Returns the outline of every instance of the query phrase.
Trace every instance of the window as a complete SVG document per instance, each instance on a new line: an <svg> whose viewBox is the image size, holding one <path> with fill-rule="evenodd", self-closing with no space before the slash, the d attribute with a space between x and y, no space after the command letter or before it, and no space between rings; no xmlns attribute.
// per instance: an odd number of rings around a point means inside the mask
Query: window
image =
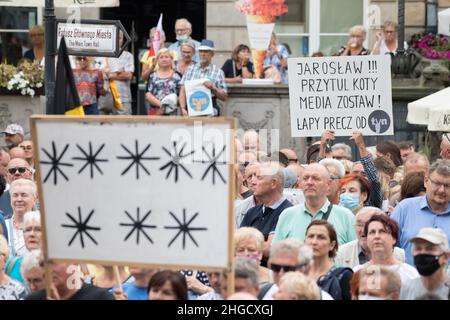
<svg viewBox="0 0 450 320"><path fill-rule="evenodd" d="M28 35L28 29L37 23L37 8L21 7L0 7L0 61L16 65L26 51L31 48Z"/></svg>
<svg viewBox="0 0 450 320"><path fill-rule="evenodd" d="M276 23L275 31L277 34L278 42L288 44L292 52L291 57L309 56L314 52L320 50L326 55L330 55L336 53L340 47L346 45L348 37L348 31L352 25L365 25L365 17L364 13L368 5L368 0L286 0L286 4L289 8L289 12L278 19Z"/></svg>

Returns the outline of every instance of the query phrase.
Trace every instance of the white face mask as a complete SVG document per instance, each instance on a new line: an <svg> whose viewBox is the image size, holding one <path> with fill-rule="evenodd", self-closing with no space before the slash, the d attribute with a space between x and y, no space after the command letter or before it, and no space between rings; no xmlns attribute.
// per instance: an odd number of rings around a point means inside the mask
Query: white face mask
<svg viewBox="0 0 450 320"><path fill-rule="evenodd" d="M372 296L367 294L362 294L364 295L358 295L358 300L386 300L385 298L381 297Z"/></svg>

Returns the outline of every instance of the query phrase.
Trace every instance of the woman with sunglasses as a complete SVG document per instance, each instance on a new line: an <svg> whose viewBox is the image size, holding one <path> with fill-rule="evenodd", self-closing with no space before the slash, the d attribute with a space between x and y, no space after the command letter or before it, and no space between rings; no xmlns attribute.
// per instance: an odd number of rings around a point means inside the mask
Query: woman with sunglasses
<svg viewBox="0 0 450 320"><path fill-rule="evenodd" d="M313 251L313 263L308 275L315 280L321 289L327 292L336 300L351 300L350 283L353 273L352 269L348 268L339 268L335 267L333 260L336 254L338 248L337 235L333 225L324 220L313 220L307 228L306 234L305 243L311 247Z"/></svg>
<svg viewBox="0 0 450 320"><path fill-rule="evenodd" d="M79 96L81 104L83 105L84 113L87 115L99 115L98 106L98 102L97 100L99 95L105 95L103 73L98 69L93 69L93 59L89 57L78 56L76 59L76 67L73 71L75 83Z"/></svg>

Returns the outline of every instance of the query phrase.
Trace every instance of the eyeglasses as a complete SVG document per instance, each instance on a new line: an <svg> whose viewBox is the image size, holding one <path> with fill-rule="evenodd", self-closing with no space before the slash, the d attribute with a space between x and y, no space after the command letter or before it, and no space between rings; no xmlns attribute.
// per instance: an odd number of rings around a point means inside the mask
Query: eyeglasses
<svg viewBox="0 0 450 320"><path fill-rule="evenodd" d="M23 167L15 167L13 168L9 168L8 171L10 174L14 174L18 171L21 174L25 173L28 169L29 168Z"/></svg>
<svg viewBox="0 0 450 320"><path fill-rule="evenodd" d="M273 272L278 273L282 270L285 272L288 272L295 271L304 266L304 265L289 266L287 265L280 265L271 263L270 266L270 268Z"/></svg>
<svg viewBox="0 0 450 320"><path fill-rule="evenodd" d="M30 151L32 150L32 146L30 145L26 145L28 146L20 146L20 148L23 148L21 149Z"/></svg>
<svg viewBox="0 0 450 320"><path fill-rule="evenodd" d="M445 190L449 191L450 189L450 184L447 184L439 182L434 181L430 178L428 178L429 180L433 185L436 189L440 189L443 186Z"/></svg>

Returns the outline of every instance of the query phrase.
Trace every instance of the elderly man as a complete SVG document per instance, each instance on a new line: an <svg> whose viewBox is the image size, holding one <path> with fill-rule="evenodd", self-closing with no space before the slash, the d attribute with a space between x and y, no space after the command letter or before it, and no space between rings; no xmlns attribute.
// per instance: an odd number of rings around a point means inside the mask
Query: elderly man
<svg viewBox="0 0 450 320"><path fill-rule="evenodd" d="M401 289L401 279L397 272L394 271L385 266L379 265L368 265L359 271L359 293L358 300L399 300Z"/></svg>
<svg viewBox="0 0 450 320"><path fill-rule="evenodd" d="M344 143L336 143L331 147L332 155L333 158L339 160L351 160L352 158L351 147L348 145Z"/></svg>
<svg viewBox="0 0 450 320"><path fill-rule="evenodd" d="M311 268L313 261L313 252L311 248L298 239L291 238L277 242L270 249L269 267L273 272L274 283L268 283L262 286L258 298L264 300L272 300L274 299L273 295L277 293L282 276L288 272L293 271L298 271L307 276ZM334 300L329 294L322 290L321 291L321 299L324 300Z"/></svg>
<svg viewBox="0 0 450 320"><path fill-rule="evenodd" d="M283 195L284 183L284 175L282 167L278 164L274 162L265 162L267 163L262 163L256 177L256 185L254 191L254 195L260 199L261 204L249 209L245 215L240 226L243 227L253 227L261 231L264 236L265 243L264 246L264 253L267 258L273 235L268 235L275 231L279 216L284 209L293 206ZM266 263L262 263L263 267Z"/></svg>
<svg viewBox="0 0 450 320"><path fill-rule="evenodd" d="M187 100L185 86L185 82L187 81L199 79L206 79L203 84L206 88L211 90L211 93L214 111L213 116L219 116L219 109L217 103L217 99L224 101L227 99L227 91L224 74L222 70L211 62L214 55L215 50L213 41L204 39L198 49L200 53L200 62L191 66L186 72L180 82L181 88L179 98L180 105L183 115L188 115L187 106Z"/></svg>
<svg viewBox="0 0 450 320"><path fill-rule="evenodd" d="M6 127L6 129L2 132L5 136L5 140L6 146L10 149L14 147L17 147L24 139L24 131L22 127L20 125L16 124L11 124Z"/></svg>
<svg viewBox="0 0 450 320"><path fill-rule="evenodd" d="M280 152L284 154L287 158L289 162L289 164L298 164L298 159L297 155L295 151L291 149L281 149Z"/></svg>
<svg viewBox="0 0 450 320"><path fill-rule="evenodd" d="M442 136L442 140L440 146L440 155L442 159L449 159L450 161L450 133L444 133Z"/></svg>
<svg viewBox="0 0 450 320"><path fill-rule="evenodd" d="M425 174L428 172L430 164L428 158L425 156L421 154L414 152L408 155L404 162L404 176L405 176L409 173L418 172L422 172Z"/></svg>
<svg viewBox="0 0 450 320"><path fill-rule="evenodd" d="M415 153L415 148L413 143L408 141L404 141L399 143L398 144L400 151L401 157L404 164L407 158L410 154Z"/></svg>
<svg viewBox="0 0 450 320"><path fill-rule="evenodd" d="M249 209L250 209L261 203L261 199L253 194L239 203L235 208L235 227L238 229L241 223ZM256 186L257 181L256 177L258 172L261 165L259 162L255 162L248 165L245 170L244 177L244 182L251 192L254 193Z"/></svg>
<svg viewBox="0 0 450 320"><path fill-rule="evenodd" d="M341 48L337 55L340 56L346 56L365 55L369 55L371 51L363 47L363 43L366 37L366 31L364 27L365 26L357 25L351 28L349 32L349 39L346 47Z"/></svg>
<svg viewBox="0 0 450 320"><path fill-rule="evenodd" d="M11 205L13 209L13 216L5 221L8 230L9 240L9 245L12 257L24 254L26 251L24 235L24 214L33 210L37 200L37 190L36 185L33 181L25 179L19 179L13 181L10 188L11 200Z"/></svg>
<svg viewBox="0 0 450 320"><path fill-rule="evenodd" d="M358 239L347 243L339 247L337 254L335 258L335 263L343 267L353 268L358 265L362 265L370 260L370 252L368 248L366 238L364 235L364 227L373 215L380 214L385 214L381 209L374 207L363 207L356 215L355 231ZM394 249L394 257L401 262L405 262L405 253L403 249L396 247Z"/></svg>
<svg viewBox="0 0 450 320"><path fill-rule="evenodd" d="M417 235L422 228L429 227L442 228L449 238L450 234L450 160L444 160L440 159L433 163L430 168L425 180L426 195L403 200L396 206L391 216L395 220L397 221L400 227L400 233L397 245L405 250L407 262L413 266L413 259L410 240Z"/></svg>
<svg viewBox="0 0 450 320"><path fill-rule="evenodd" d="M51 289L48 293L44 290L37 291L27 296L24 300L113 300L114 297L108 290L90 285L82 282L79 272L79 266L68 263L52 263L50 267L52 275L52 282Z"/></svg>
<svg viewBox="0 0 450 320"><path fill-rule="evenodd" d="M192 30L192 25L186 18L182 18L175 21L175 27L176 39L177 41L170 45L168 49L176 54L175 60L181 59L181 46L184 42L191 41L195 44L195 54L192 61L198 62L200 61L198 53L198 49L200 45L199 42L191 38Z"/></svg>
<svg viewBox="0 0 450 320"><path fill-rule="evenodd" d="M23 257L20 269L21 274L26 284L32 293L45 289L45 271L42 264L42 250L38 249L26 253Z"/></svg>
<svg viewBox="0 0 450 320"><path fill-rule="evenodd" d="M330 177L332 181L330 185L330 192L328 196L328 199L331 203L336 205L339 204L340 186L340 179L345 176L345 169L341 161L334 159L326 158L319 161L319 164L324 166L328 170Z"/></svg>
<svg viewBox="0 0 450 320"><path fill-rule="evenodd" d="M259 290L259 273L258 264L253 260L249 260L245 258L241 257L236 257L235 260L234 285L235 285L234 292L237 293L247 293L251 295L256 298L258 294ZM209 297L204 296L199 300L213 300L228 299L228 289L227 276L226 272L221 274L220 284L221 298L217 295L214 297L209 296Z"/></svg>
<svg viewBox="0 0 450 320"><path fill-rule="evenodd" d="M422 228L416 236L409 241L412 243L412 252L414 259L414 263L421 277L409 281L402 287L401 296L401 300L415 300L426 294L432 294L437 296L444 300L448 300L449 290L445 270L450 254L448 239L444 231L438 228Z"/></svg>
<svg viewBox="0 0 450 320"><path fill-rule="evenodd" d="M19 158L14 159L10 160L7 166L7 170L6 177L7 183L10 184L15 180L20 179L32 179L33 177L34 169L30 167L30 166L26 160ZM13 211L11 205L11 200L10 191L8 188L0 198L0 209L4 214L5 218L11 217Z"/></svg>
<svg viewBox="0 0 450 320"><path fill-rule="evenodd" d="M314 163L307 166L302 176L302 188L305 198L305 203L288 208L283 211L280 216L275 231L274 242L293 237L303 240L305 238L306 230L311 221L322 219L326 220L334 226L338 236L338 243L341 245L357 238L353 227L355 219L353 213L349 210L340 206L331 204L327 197L330 191L330 186L332 181L329 173L325 167L319 164Z"/></svg>

